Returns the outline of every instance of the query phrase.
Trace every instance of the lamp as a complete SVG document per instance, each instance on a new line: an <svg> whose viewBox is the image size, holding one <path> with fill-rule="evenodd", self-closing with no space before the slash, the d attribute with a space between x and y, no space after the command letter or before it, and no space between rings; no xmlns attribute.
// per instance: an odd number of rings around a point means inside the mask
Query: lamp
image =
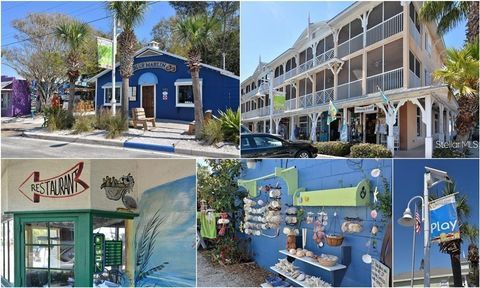
<svg viewBox="0 0 480 288"><path fill-rule="evenodd" d="M408 206L404 212L402 217L398 219L398 224L403 225L401 226L409 227L413 226L415 222L412 215L411 211L409 207Z"/></svg>

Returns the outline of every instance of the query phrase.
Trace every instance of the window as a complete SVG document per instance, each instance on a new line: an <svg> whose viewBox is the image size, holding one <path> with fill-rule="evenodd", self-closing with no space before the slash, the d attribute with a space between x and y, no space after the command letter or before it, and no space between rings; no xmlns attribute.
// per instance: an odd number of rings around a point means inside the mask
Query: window
<svg viewBox="0 0 480 288"><path fill-rule="evenodd" d="M71 279L74 279L74 261L75 257L74 236L74 222L32 222L25 224L25 268L26 286L33 287L39 287L46 286L50 287L61 286L72 286Z"/></svg>
<svg viewBox="0 0 480 288"><path fill-rule="evenodd" d="M6 109L10 106L11 100L11 92L9 91L4 91L6 92L2 92L1 97L1 109Z"/></svg>
<svg viewBox="0 0 480 288"><path fill-rule="evenodd" d="M431 56L432 52L432 44L431 39L428 33L425 33L425 49L427 53L427 54Z"/></svg>
<svg viewBox="0 0 480 288"><path fill-rule="evenodd" d="M435 113L434 116L434 133L439 133L439 114Z"/></svg>
<svg viewBox="0 0 480 288"><path fill-rule="evenodd" d="M368 58L367 65L367 77L379 74L383 72L383 65L382 52L383 46L368 52L367 55L367 60Z"/></svg>
<svg viewBox="0 0 480 288"><path fill-rule="evenodd" d="M333 72L329 69L326 69L325 72L325 89L332 88L334 84L334 76Z"/></svg>
<svg viewBox="0 0 480 288"><path fill-rule="evenodd" d="M341 70L340 71L338 75L338 85L341 85L349 82L349 62L350 61L346 60L343 65Z"/></svg>
<svg viewBox="0 0 480 288"><path fill-rule="evenodd" d="M111 86L109 87L104 87L104 105L107 106L111 105L112 95L112 90ZM121 93L122 91L120 86L117 86L115 89L115 94L116 104L117 106L121 106L121 98L122 100Z"/></svg>
<svg viewBox="0 0 480 288"><path fill-rule="evenodd" d="M395 41L385 45L384 50L384 59L385 65L384 70L385 72L400 68L403 66L403 39L399 39Z"/></svg>
<svg viewBox="0 0 480 288"><path fill-rule="evenodd" d="M414 73L419 79L421 75L421 64L419 61L411 51L410 50L409 59L409 67L410 71Z"/></svg>
<svg viewBox="0 0 480 288"><path fill-rule="evenodd" d="M368 20L367 29L369 29L381 23L382 22L383 14L383 3L382 3L378 5L369 13Z"/></svg>
<svg viewBox="0 0 480 288"><path fill-rule="evenodd" d="M253 139L255 143L257 148L271 148L280 147L282 146L282 142L279 140L275 138L266 136L267 137L258 136L254 136Z"/></svg>
<svg viewBox="0 0 480 288"><path fill-rule="evenodd" d="M351 82L362 79L362 72L363 74L362 65L362 55L360 55L356 57L351 59L350 62L350 82Z"/></svg>
<svg viewBox="0 0 480 288"><path fill-rule="evenodd" d="M2 277L8 281L8 282L13 283L14 281L14 239L13 234L14 236L13 225L13 219L8 219L2 222L1 244L2 246L2 258L0 261Z"/></svg>
<svg viewBox="0 0 480 288"><path fill-rule="evenodd" d="M334 48L334 45L333 34L331 34L325 38L325 51L329 51L329 50Z"/></svg>
<svg viewBox="0 0 480 288"><path fill-rule="evenodd" d="M250 143L247 137L242 137L241 140L241 147L242 149L246 149L251 148Z"/></svg>
<svg viewBox="0 0 480 288"><path fill-rule="evenodd" d="M384 3L383 1L384 7L384 20L387 20L392 17L402 12L403 10L403 8L400 1L385 1Z"/></svg>
<svg viewBox="0 0 480 288"><path fill-rule="evenodd" d="M317 91L321 91L324 90L324 71L321 71L316 74L316 89Z"/></svg>
<svg viewBox="0 0 480 288"><path fill-rule="evenodd" d="M413 3L411 2L410 1L409 12L410 18L414 24L418 32L420 32L420 22L418 14Z"/></svg>
<svg viewBox="0 0 480 288"><path fill-rule="evenodd" d="M193 88L191 79L187 79L189 80L178 80L175 82L176 90L176 107L194 107L194 101ZM200 97L202 97L202 80L200 80Z"/></svg>

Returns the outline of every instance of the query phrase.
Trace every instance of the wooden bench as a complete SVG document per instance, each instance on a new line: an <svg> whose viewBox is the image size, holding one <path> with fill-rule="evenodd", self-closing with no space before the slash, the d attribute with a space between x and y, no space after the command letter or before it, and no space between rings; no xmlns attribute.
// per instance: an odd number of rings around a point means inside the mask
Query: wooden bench
<svg viewBox="0 0 480 288"><path fill-rule="evenodd" d="M153 117L146 117L145 113L144 108L133 108L132 110L132 114L133 120L132 118L134 128L136 128L138 124L142 124L145 131L148 130L147 122L151 122L153 128L154 126L155 128L155 118Z"/></svg>

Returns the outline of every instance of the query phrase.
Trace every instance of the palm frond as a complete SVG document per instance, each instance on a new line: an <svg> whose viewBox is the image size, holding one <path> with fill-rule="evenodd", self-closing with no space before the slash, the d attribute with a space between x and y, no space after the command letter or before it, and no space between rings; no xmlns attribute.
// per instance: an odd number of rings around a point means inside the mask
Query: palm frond
<svg viewBox="0 0 480 288"><path fill-rule="evenodd" d="M132 31L135 27L143 22L146 12L148 8L148 3L145 1L112 1L107 3L107 9L113 13L123 29Z"/></svg>

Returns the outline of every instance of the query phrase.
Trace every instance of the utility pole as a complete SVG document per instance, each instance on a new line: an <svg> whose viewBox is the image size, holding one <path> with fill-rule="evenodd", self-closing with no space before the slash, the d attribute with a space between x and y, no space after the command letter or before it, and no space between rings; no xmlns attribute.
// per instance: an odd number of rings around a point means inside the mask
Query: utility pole
<svg viewBox="0 0 480 288"><path fill-rule="evenodd" d="M117 32L116 30L117 22L115 14L113 13L113 32L112 53L112 92L111 105L111 109L112 115L116 115L116 99L115 95L116 89L116 69L115 65L116 61L116 44Z"/></svg>

